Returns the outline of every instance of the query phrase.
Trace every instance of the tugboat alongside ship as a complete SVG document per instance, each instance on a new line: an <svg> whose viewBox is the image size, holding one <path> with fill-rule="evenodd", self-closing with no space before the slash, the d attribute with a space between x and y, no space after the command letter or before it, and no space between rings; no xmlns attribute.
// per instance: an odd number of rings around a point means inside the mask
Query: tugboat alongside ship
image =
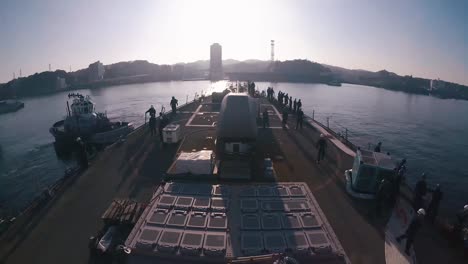
<svg viewBox="0 0 468 264"><path fill-rule="evenodd" d="M58 149L63 150L71 149L78 137L86 143L98 146L103 146L111 144L124 137L134 130L133 124L128 122L111 122L105 113L99 113L95 112L95 105L89 96L84 96L80 94L72 94L68 97L73 98L72 105L67 100L67 114L66 118L53 124L49 131L55 137L55 145Z"/></svg>

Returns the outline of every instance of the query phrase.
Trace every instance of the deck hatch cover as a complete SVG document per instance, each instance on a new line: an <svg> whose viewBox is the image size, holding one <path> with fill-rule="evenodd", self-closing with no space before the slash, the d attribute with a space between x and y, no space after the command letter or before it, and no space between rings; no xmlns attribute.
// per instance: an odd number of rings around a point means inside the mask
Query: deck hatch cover
<svg viewBox="0 0 468 264"><path fill-rule="evenodd" d="M275 192L276 192L278 196L285 197L289 196L288 189L286 187L279 185L281 186L275 186Z"/></svg>
<svg viewBox="0 0 468 264"><path fill-rule="evenodd" d="M154 224L160 225L164 225L169 215L168 216L168 211L164 209L158 209L154 211L152 215L148 221L149 223Z"/></svg>
<svg viewBox="0 0 468 264"><path fill-rule="evenodd" d="M321 252L329 252L331 251L331 247L329 242L326 236L326 234L321 231L317 232L306 232L309 243L313 250L313 251L318 253Z"/></svg>
<svg viewBox="0 0 468 264"><path fill-rule="evenodd" d="M178 197L177 202L176 200L175 207L178 208L183 209L187 209L191 207L192 204L194 199L191 197Z"/></svg>
<svg viewBox="0 0 468 264"><path fill-rule="evenodd" d="M186 232L183 235L180 245L183 253L193 255L198 255L199 251L202 247L203 243L204 233Z"/></svg>
<svg viewBox="0 0 468 264"><path fill-rule="evenodd" d="M157 241L161 232L161 230L157 229L144 229L141 233L139 238L136 243L136 247L142 249L151 249L153 246Z"/></svg>
<svg viewBox="0 0 468 264"><path fill-rule="evenodd" d="M173 211L170 215L170 216L167 222L167 225L174 226L181 226L179 227L185 226L187 219L187 212L183 211Z"/></svg>
<svg viewBox="0 0 468 264"><path fill-rule="evenodd" d="M192 214L190 214L189 219L187 225L188 227L199 228L205 228L206 226L207 221L207 217L206 213L200 212L192 212Z"/></svg>
<svg viewBox="0 0 468 264"><path fill-rule="evenodd" d="M285 203L289 211L306 211L310 210L310 207L306 200L296 200L296 199L294 200L286 201Z"/></svg>
<svg viewBox="0 0 468 264"><path fill-rule="evenodd" d="M227 229L227 219L226 214L222 213L211 213L209 219L208 224L208 228L219 229Z"/></svg>
<svg viewBox="0 0 468 264"><path fill-rule="evenodd" d="M193 207L194 209L206 211L210 206L210 198L206 197L198 197L194 199Z"/></svg>
<svg viewBox="0 0 468 264"><path fill-rule="evenodd" d="M290 186L289 188L289 192L291 196L302 197L306 196L305 195L305 192L302 187L303 186Z"/></svg>
<svg viewBox="0 0 468 264"><path fill-rule="evenodd" d="M213 255L217 256L224 255L226 250L226 234L224 233L206 233L205 235L205 239L203 247L206 255Z"/></svg>
<svg viewBox="0 0 468 264"><path fill-rule="evenodd" d="M270 186L261 186L257 188L258 196L266 197L270 196L274 196L274 189Z"/></svg>
<svg viewBox="0 0 468 264"><path fill-rule="evenodd" d="M260 222L259 218L257 214L246 214L242 216L241 225L242 229L247 230L256 230L260 229Z"/></svg>
<svg viewBox="0 0 468 264"><path fill-rule="evenodd" d="M286 211L286 208L284 202L279 200L277 201L273 200L271 201L262 201L262 209L265 211Z"/></svg>
<svg viewBox="0 0 468 264"><path fill-rule="evenodd" d="M173 206L176 199L176 196L168 195L162 195L160 198L160 199L157 206L163 208L171 208Z"/></svg>
<svg viewBox="0 0 468 264"><path fill-rule="evenodd" d="M262 217L262 228L265 230L276 230L281 229L281 223L278 214L263 214Z"/></svg>
<svg viewBox="0 0 468 264"><path fill-rule="evenodd" d="M315 215L311 213L303 213L302 215L301 213L301 218L302 224L304 228L309 228L320 227L320 225Z"/></svg>
<svg viewBox="0 0 468 264"><path fill-rule="evenodd" d="M281 218L282 222L282 225L284 229L298 229L302 228L302 225L299 219L299 216L291 213L292 214L283 214Z"/></svg>
<svg viewBox="0 0 468 264"><path fill-rule="evenodd" d="M258 209L258 200L254 199L242 199L241 202L241 210L244 212L256 212Z"/></svg>
<svg viewBox="0 0 468 264"><path fill-rule="evenodd" d="M229 200L227 199L222 198L218 197L220 198L212 198L211 201L211 207L213 211L221 211L223 212L228 210L229 204Z"/></svg>
<svg viewBox="0 0 468 264"><path fill-rule="evenodd" d="M253 197L257 196L257 191L256 187L250 186L246 186L241 189L239 195L242 197Z"/></svg>
<svg viewBox="0 0 468 264"><path fill-rule="evenodd" d="M254 232L243 232L241 236L241 248L245 255L254 254L261 254L264 248L262 235L260 233Z"/></svg>
<svg viewBox="0 0 468 264"><path fill-rule="evenodd" d="M284 234L288 248L296 251L297 250L304 250L309 248L309 244L306 237L304 233L302 232L296 231L298 232L285 232Z"/></svg>
<svg viewBox="0 0 468 264"><path fill-rule="evenodd" d="M158 243L158 249L161 250L165 251L170 250L172 251L176 247L178 246L182 235L182 231L172 230L164 230L162 233Z"/></svg>
<svg viewBox="0 0 468 264"><path fill-rule="evenodd" d="M266 249L270 252L280 253L285 251L286 249L286 243L283 236L281 232L265 232L264 235L264 244Z"/></svg>

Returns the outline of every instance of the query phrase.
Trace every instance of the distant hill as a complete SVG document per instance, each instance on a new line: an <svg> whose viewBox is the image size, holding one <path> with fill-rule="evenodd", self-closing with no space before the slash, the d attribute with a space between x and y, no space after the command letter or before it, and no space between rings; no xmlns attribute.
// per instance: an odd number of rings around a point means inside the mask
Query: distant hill
<svg viewBox="0 0 468 264"><path fill-rule="evenodd" d="M375 72L357 69L350 69L318 63L307 60L267 61L252 59L241 61L227 58L223 63L223 71L231 80L250 80L254 81L327 83L333 80L346 83L367 85L411 93L429 94L445 98L468 99L468 87L453 83L438 81L436 86L430 84L432 80L410 76L401 76L385 70ZM90 67L73 72L67 72L60 70L53 72L44 72L13 80L5 84L0 84L0 99L21 96L31 96L60 91L67 89L89 88L130 83L176 80L206 79L209 71L209 60L201 60L188 63L179 63L171 65L161 65L152 63L145 60L136 60L104 65L104 74L100 80L90 81ZM64 80L67 86L60 85Z"/></svg>

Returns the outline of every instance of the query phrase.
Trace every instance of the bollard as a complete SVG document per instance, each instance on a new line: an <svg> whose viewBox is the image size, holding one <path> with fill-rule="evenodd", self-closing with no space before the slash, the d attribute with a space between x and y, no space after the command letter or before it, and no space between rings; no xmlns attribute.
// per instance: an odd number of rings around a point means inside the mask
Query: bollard
<svg viewBox="0 0 468 264"><path fill-rule="evenodd" d="M186 95L186 105L188 102L188 95Z"/></svg>

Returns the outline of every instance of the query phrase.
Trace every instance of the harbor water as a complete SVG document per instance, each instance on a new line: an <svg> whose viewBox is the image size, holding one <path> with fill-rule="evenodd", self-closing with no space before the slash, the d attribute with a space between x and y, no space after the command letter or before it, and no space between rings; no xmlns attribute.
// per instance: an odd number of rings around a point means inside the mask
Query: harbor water
<svg viewBox="0 0 468 264"><path fill-rule="evenodd" d="M412 185L417 181L422 172L427 172L429 187L440 183L445 194L441 210L445 215L458 209L468 202L468 168L464 164L468 159L468 155L464 153L468 146L468 101L440 99L428 96L414 95L365 86L344 84L340 87L319 84L257 83L257 88L264 91L269 86L274 87L276 93L281 90L295 98L301 98L305 113L338 132L348 136L349 140L365 150L380 141L383 143L382 150L397 158L408 158L408 182ZM22 209L38 194L62 176L66 168L74 165L74 160L60 160L55 154L52 135L48 132L51 125L65 116L68 91L55 94L24 99L25 108L17 112L0 115L0 211L12 214ZM211 83L207 81L187 81L183 82L165 82L127 85L75 91L92 97L99 112L107 112L109 119L131 121L137 126L145 122L144 112L153 104L158 111L164 106L168 110L171 96L175 96L181 104L194 99L195 94L210 94L214 91L220 91L225 88L226 82Z"/></svg>

